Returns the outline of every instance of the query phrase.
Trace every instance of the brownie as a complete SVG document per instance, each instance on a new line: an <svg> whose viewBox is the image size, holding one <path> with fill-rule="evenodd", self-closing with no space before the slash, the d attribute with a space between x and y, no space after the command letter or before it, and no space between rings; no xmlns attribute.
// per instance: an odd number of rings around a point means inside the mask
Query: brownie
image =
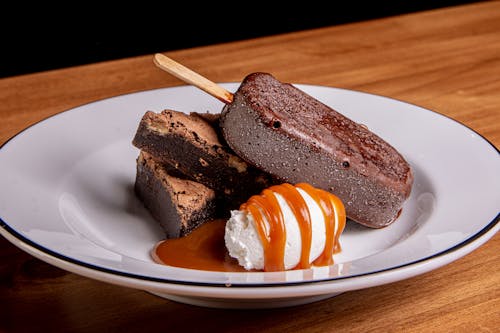
<svg viewBox="0 0 500 333"><path fill-rule="evenodd" d="M142 118L132 142L134 146L152 155L158 161L175 169L185 177L200 183L216 191L217 195L220 199L219 207L228 214L230 209L234 209L247 200L250 195L259 193L274 182L270 175L248 164L233 152L222 139L222 136L218 130L218 117L213 115L192 113L188 114L171 110L165 110L160 113L147 111Z"/></svg>
<svg viewBox="0 0 500 333"><path fill-rule="evenodd" d="M157 220L164 230L167 238L176 238L184 236L188 234L198 226L205 222L215 218L216 208L216 199L215 192L211 189L201 184L190 180L178 178L170 175L162 164L154 160L150 155L145 152L140 152L137 162L137 168L135 186L135 191L138 196L154 218Z"/></svg>
<svg viewBox="0 0 500 333"><path fill-rule="evenodd" d="M335 194L344 202L348 218L369 227L378 228L389 225L398 217L403 204L410 194L413 178L411 167L397 150L375 134L290 84L280 82L269 73L252 73L246 77L234 95L234 101L223 108L220 124L224 138L231 148L244 160L258 168L292 184L306 182Z"/></svg>

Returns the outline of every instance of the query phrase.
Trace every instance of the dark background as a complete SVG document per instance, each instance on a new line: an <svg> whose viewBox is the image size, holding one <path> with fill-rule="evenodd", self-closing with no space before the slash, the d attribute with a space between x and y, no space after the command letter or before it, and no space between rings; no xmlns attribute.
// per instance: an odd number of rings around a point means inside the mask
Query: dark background
<svg viewBox="0 0 500 333"><path fill-rule="evenodd" d="M66 2L62 5L24 3L8 7L4 5L0 12L1 45L0 64L0 77L4 77L108 60L237 40L325 26L334 25L474 2L478 1L439 0L431 1L346 1L294 1L285 5L270 0L266 2L252 1L217 2L165 1L154 3L146 1L115 3L104 1L98 5L76 1Z"/></svg>

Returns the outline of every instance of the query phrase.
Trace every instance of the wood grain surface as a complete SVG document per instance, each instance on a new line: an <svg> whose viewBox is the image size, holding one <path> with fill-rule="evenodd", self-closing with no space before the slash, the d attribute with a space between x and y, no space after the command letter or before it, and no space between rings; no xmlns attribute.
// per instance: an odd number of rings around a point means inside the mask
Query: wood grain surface
<svg viewBox="0 0 500 333"><path fill-rule="evenodd" d="M150 331L285 332L500 332L500 236L496 235L488 242L470 254L444 267L410 279L377 287L345 293L333 298L307 305L283 309L246 311L208 309L171 302L141 291L99 282L58 269L26 254L4 239L0 239L0 332L146 332ZM353 89L387 96L419 105L450 117L475 130L496 146L500 147L500 1L486 1L478 3L376 20L171 52L167 55L216 82L239 81L250 72L267 70L283 81ZM155 88L175 86L184 83L153 66L152 55L143 56L2 79L0 83L0 144L29 126L47 117L82 104L117 95ZM33 50L34 55L44 50Z"/></svg>

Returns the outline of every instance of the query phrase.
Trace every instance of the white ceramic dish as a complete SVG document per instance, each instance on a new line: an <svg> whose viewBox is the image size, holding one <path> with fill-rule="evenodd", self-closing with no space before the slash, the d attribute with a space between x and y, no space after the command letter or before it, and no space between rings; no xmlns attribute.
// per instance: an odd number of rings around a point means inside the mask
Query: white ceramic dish
<svg viewBox="0 0 500 333"><path fill-rule="evenodd" d="M148 254L152 246L162 238L162 232L134 195L135 161L139 151L130 144L140 119L146 110L158 111L168 108L184 111L219 112L223 105L219 101L191 86L160 89L120 96L84 105L49 118L25 130L4 144L0 150L0 233L19 248L53 265L84 276L128 287L142 289L173 300L203 306L237 308L288 306L307 303L326 298L342 292L384 284L412 277L447 264L476 249L497 232L500 197L500 160L498 150L477 133L450 119L420 107L384 97L353 91L318 86L296 85L300 88L354 120L364 124L389 142L405 156L415 170L415 185L397 223L380 230L372 230L350 223L341 238L343 252L336 256L334 266L276 273L227 273L190 270L154 264ZM223 84L229 90L234 91L238 84Z"/></svg>

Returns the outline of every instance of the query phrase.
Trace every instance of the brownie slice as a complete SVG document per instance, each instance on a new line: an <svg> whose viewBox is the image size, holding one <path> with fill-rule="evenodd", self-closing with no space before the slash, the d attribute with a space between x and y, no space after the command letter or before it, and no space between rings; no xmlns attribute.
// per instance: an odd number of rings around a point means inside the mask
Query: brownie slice
<svg viewBox="0 0 500 333"><path fill-rule="evenodd" d="M137 162L137 168L135 186L135 191L137 195L151 214L160 224L164 230L167 238L177 238L187 235L199 225L214 218L216 209L214 191L199 183L189 180L178 178L170 175L161 163L156 162L148 153L140 152Z"/></svg>
<svg viewBox="0 0 500 333"><path fill-rule="evenodd" d="M147 111L141 120L134 138L132 142L134 146L152 155L157 161L176 169L179 173L216 191L217 195L220 199L219 208L229 214L229 209L234 209L247 200L251 195L259 193L274 182L270 175L248 164L233 152L221 138L221 134L218 130L218 116L192 113L188 114L171 110L165 110L160 113Z"/></svg>
<svg viewBox="0 0 500 333"><path fill-rule="evenodd" d="M268 73L252 73L246 77L234 95L233 102L225 106L222 112L220 123L225 140L236 153L249 163L273 175L291 183L305 182L336 194L344 203L348 217L361 224L375 228L387 226L397 218L404 202L409 196L413 180L413 175L410 166L396 149L375 134L290 84L282 83Z"/></svg>

